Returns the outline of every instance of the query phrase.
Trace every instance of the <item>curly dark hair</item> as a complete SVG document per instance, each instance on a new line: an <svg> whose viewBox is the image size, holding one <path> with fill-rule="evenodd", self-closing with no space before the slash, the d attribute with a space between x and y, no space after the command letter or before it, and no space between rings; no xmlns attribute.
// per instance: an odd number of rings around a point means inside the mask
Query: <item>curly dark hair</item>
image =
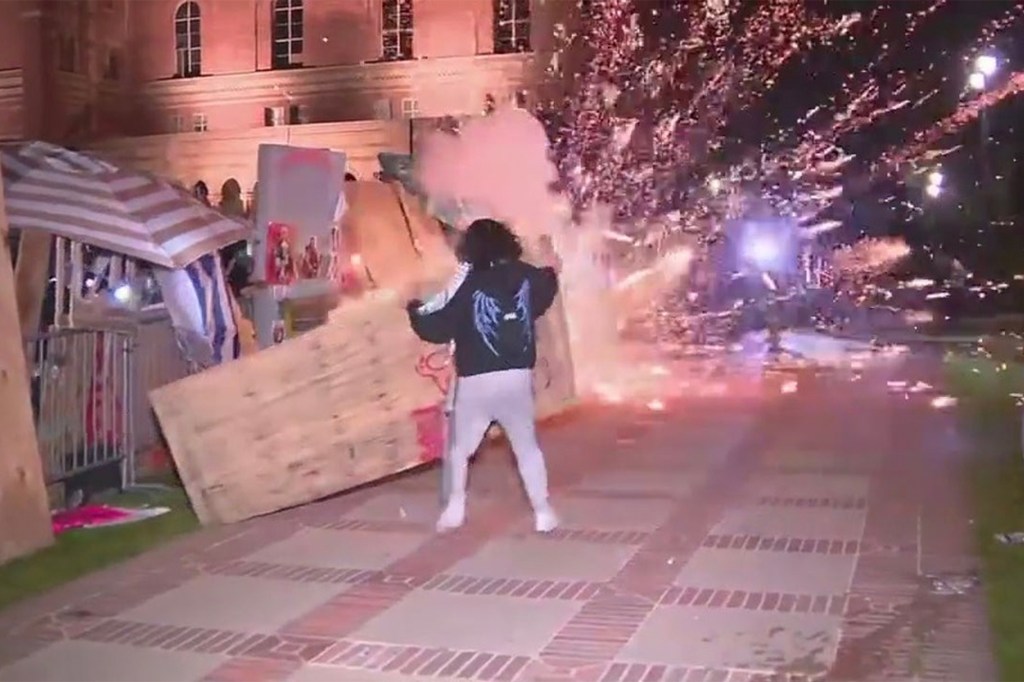
<svg viewBox="0 0 1024 682"><path fill-rule="evenodd" d="M467 228L457 248L457 254L460 260L467 262L475 269L487 269L500 262L520 259L523 253L519 239L514 232L501 222L487 218L476 220Z"/></svg>

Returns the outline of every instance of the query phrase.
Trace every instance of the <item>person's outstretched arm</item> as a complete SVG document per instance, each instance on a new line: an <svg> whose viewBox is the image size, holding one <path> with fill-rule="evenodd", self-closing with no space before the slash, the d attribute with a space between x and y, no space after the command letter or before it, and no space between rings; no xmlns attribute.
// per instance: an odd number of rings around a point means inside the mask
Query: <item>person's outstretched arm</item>
<svg viewBox="0 0 1024 682"><path fill-rule="evenodd" d="M464 282L471 268L470 264L466 262L460 262L455 273L444 289L428 299L419 306L418 311L421 315L429 314L438 311L447 305L455 295Z"/></svg>
<svg viewBox="0 0 1024 682"><path fill-rule="evenodd" d="M559 288L558 275L553 267L541 267L532 269L530 276L531 280L530 292L531 296L531 307L534 318L539 318L545 314L552 304Z"/></svg>
<svg viewBox="0 0 1024 682"><path fill-rule="evenodd" d="M423 304L421 300L412 300L407 303L406 307L412 329L419 338L429 343L443 344L452 340L454 336L454 314L450 304L431 313L421 314L419 310Z"/></svg>

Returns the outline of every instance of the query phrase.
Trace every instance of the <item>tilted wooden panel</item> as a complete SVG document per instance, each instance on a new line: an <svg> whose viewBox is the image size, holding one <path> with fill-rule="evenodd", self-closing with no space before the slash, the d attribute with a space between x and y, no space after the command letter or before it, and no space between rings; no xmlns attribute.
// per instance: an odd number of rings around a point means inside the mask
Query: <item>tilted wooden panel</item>
<svg viewBox="0 0 1024 682"><path fill-rule="evenodd" d="M39 450L34 425L24 347L19 329L11 256L8 246L8 225L4 207L3 184L0 182L0 331L0 433L3 439L3 449L0 458L0 564L24 556L53 543L53 534Z"/></svg>
<svg viewBox="0 0 1024 682"><path fill-rule="evenodd" d="M534 373L535 394L537 417L542 420L554 416L573 406L577 398L575 379L575 369L571 351L568 327L561 296L559 296L547 314L537 322L537 363Z"/></svg>
<svg viewBox="0 0 1024 682"><path fill-rule="evenodd" d="M410 285L420 282L442 282L454 273L456 262L450 249L445 245L439 224L425 213L419 200L407 194L399 184L371 181L345 182L347 210L342 222L342 234L348 252L360 255L375 286L411 294Z"/></svg>
<svg viewBox="0 0 1024 682"><path fill-rule="evenodd" d="M196 513L203 523L228 523L308 502L429 462L439 454L440 414L446 371L431 372L424 362L431 355L442 359L447 351L421 342L411 332L399 299L389 292L343 303L323 326L284 343L152 391L152 403ZM535 375L539 418L550 417L570 407L575 399L572 368L559 307L555 307L538 326L540 360Z"/></svg>
<svg viewBox="0 0 1024 682"><path fill-rule="evenodd" d="M413 336L398 298L384 293L341 304L325 325L284 343L152 391L152 403L197 514L204 523L236 521L310 501L416 466L424 459L417 437L416 411L438 405L442 396L434 381L417 373L417 363L428 347Z"/></svg>
<svg viewBox="0 0 1024 682"><path fill-rule="evenodd" d="M399 472L434 459L441 453L441 409L448 381L447 349L420 342L410 329L400 292L413 287L432 292L453 272L454 260L440 239L436 226L400 188L379 183L346 183L350 209L343 229L349 248L359 252L379 289L357 299L343 299L326 324L281 344L152 391L151 401L196 512L203 524L233 522L319 499ZM538 365L534 376L539 418L549 417L569 407L575 398L573 371L562 304L558 301L538 325Z"/></svg>

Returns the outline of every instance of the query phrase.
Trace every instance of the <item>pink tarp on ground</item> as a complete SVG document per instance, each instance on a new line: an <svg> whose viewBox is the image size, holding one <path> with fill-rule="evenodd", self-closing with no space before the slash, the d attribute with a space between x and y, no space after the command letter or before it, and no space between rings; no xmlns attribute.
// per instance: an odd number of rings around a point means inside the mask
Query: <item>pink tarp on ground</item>
<svg viewBox="0 0 1024 682"><path fill-rule="evenodd" d="M88 528L96 528L117 525L121 525L159 516L170 511L167 507L139 508L121 508L104 505L92 505L70 510L58 511L52 515L52 522L54 533L59 534L70 530Z"/></svg>

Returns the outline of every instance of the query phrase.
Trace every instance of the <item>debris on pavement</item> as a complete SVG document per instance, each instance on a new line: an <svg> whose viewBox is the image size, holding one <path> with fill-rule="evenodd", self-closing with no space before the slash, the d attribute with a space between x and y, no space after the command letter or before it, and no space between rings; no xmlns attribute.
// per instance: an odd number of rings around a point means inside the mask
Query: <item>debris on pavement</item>
<svg viewBox="0 0 1024 682"><path fill-rule="evenodd" d="M980 584L980 580L977 575L973 574L958 575L954 574L947 575L929 575L925 576L929 583L929 589L932 594L943 596L961 596L968 593Z"/></svg>
<svg viewBox="0 0 1024 682"><path fill-rule="evenodd" d="M993 537L1000 543L1006 545L1024 545L1024 532L1020 531L1015 532L1005 533L998 533Z"/></svg>

